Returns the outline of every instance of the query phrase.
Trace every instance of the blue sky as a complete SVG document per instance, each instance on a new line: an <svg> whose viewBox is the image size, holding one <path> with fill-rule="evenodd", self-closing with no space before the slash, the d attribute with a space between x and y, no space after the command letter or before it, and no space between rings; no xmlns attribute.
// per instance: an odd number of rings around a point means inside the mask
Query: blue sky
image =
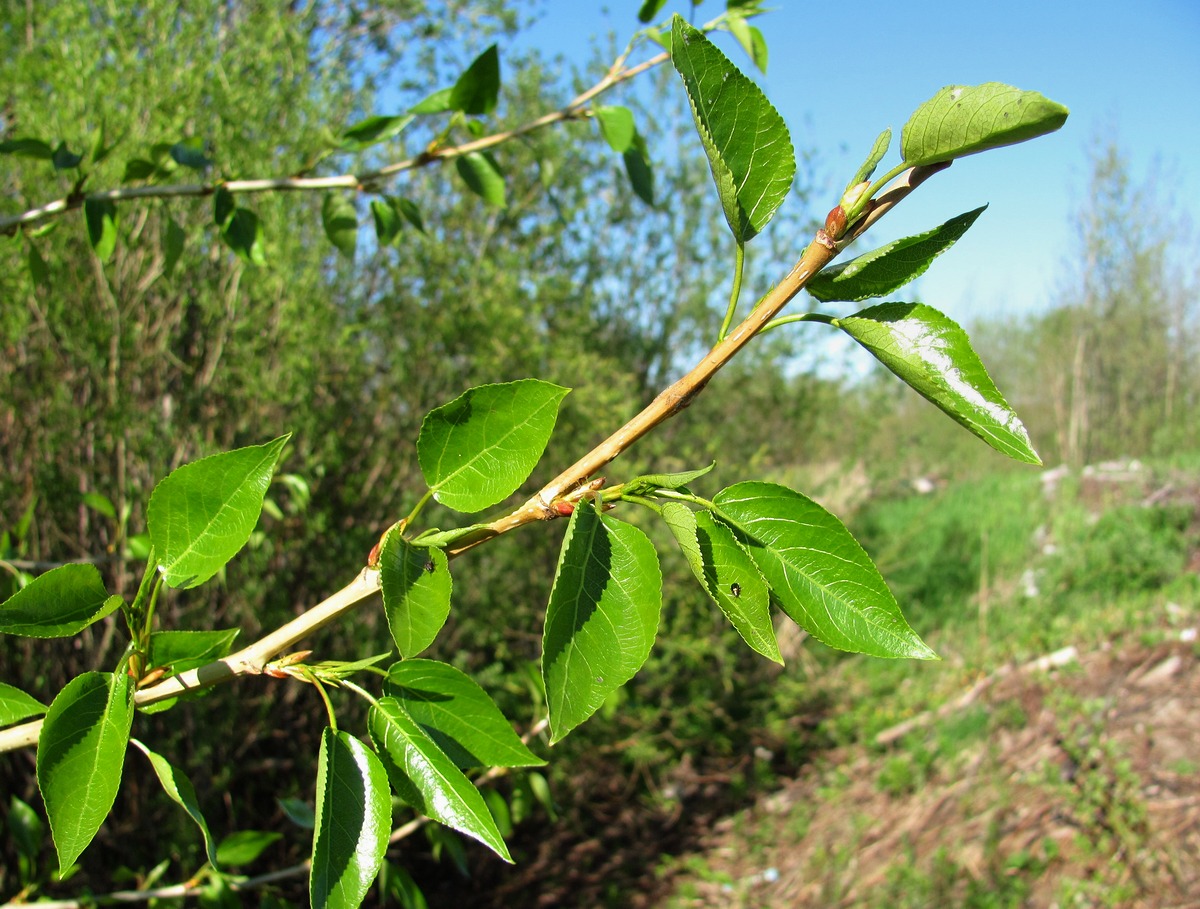
<svg viewBox="0 0 1200 909"><path fill-rule="evenodd" d="M842 184L851 176L879 131L889 125L897 133L913 109L944 85L999 81L1040 92L1072 109L1062 131L1021 146L963 159L926 185L878 226L870 245L927 229L965 210L991 203L972 230L920 280L919 297L962 321L1039 309L1052 302L1075 238L1072 216L1086 191L1089 147L1113 137L1128 157L1135 180L1142 181L1157 165L1175 183L1182 206L1200 197L1200 2L1196 0L1143 0L1138 4L1110 2L996 2L822 3L776 0L775 9L757 20L771 47L768 75L760 75L726 35L719 41L734 61L758 82L789 124L796 146L818 150L823 175ZM551 0L531 37L535 43L583 62L591 38L613 32L622 43L636 28L640 0L611 0L607 4ZM722 0L707 0L696 13L701 20L715 15ZM687 12L688 3L671 2L662 13ZM889 156L880 173L897 160Z"/></svg>

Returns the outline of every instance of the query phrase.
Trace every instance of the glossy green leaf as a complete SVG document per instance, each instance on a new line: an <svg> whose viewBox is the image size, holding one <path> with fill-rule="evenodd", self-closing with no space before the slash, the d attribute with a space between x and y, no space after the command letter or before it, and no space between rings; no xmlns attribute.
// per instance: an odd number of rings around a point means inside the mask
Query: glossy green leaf
<svg viewBox="0 0 1200 909"><path fill-rule="evenodd" d="M179 467L157 485L151 497L147 512L148 531L167 584L177 588L195 587L212 577L245 545L257 521L273 470L289 436L283 436L268 443L214 455Z"/></svg>
<svg viewBox="0 0 1200 909"><path fill-rule="evenodd" d="M496 45L492 45L475 59L459 78L451 90L449 100L449 108L470 115L486 115L492 113L497 105L501 81L498 51Z"/></svg>
<svg viewBox="0 0 1200 909"><path fill-rule="evenodd" d="M473 152L459 157L455 160L456 170L470 190L482 198L489 205L498 209L506 206L506 194L504 178L495 160L488 152Z"/></svg>
<svg viewBox="0 0 1200 909"><path fill-rule="evenodd" d="M36 774L59 859L60 873L70 867L91 841L112 808L119 786L134 713L132 679L126 674L88 672L73 679L59 692L47 712L40 735L36 761Z"/></svg>
<svg viewBox="0 0 1200 909"><path fill-rule="evenodd" d="M357 240L357 212L352 202L341 193L329 193L324 197L321 213L323 227L330 242L348 259L353 261Z"/></svg>
<svg viewBox="0 0 1200 909"><path fill-rule="evenodd" d="M198 802L194 788L189 779L162 756L152 751L140 741L133 739L132 743L148 758L166 794L189 815L201 832L208 861L219 868L216 845Z"/></svg>
<svg viewBox="0 0 1200 909"><path fill-rule="evenodd" d="M71 152L64 142L60 142L53 152L51 159L53 165L56 171L66 170L77 167L83 161L83 155Z"/></svg>
<svg viewBox="0 0 1200 909"><path fill-rule="evenodd" d="M150 637L149 658L151 667L169 667L172 674L177 674L222 658L230 653L234 641L239 633L238 628L224 630L202 631L173 631L153 632Z"/></svg>
<svg viewBox="0 0 1200 909"><path fill-rule="evenodd" d="M762 230L789 192L795 172L795 155L785 122L758 87L739 71L706 36L676 15L673 20L672 61L684 83L696 125L709 162L727 222L736 240L743 244Z"/></svg>
<svg viewBox="0 0 1200 909"><path fill-rule="evenodd" d="M627 175L634 193L647 205L653 207L655 202L654 180L652 166L647 145L644 138L636 131L631 146L622 155Z"/></svg>
<svg viewBox="0 0 1200 909"><path fill-rule="evenodd" d="M569 390L541 380L525 379L508 383L478 386L469 390L451 402L430 412L424 419L417 443L418 459L423 474L437 501L459 511L470 513L495 505L516 491L533 470L546 447L555 424L560 403Z"/></svg>
<svg viewBox="0 0 1200 909"><path fill-rule="evenodd" d="M8 684L0 683L0 727L9 725L33 716L43 715L47 708L39 701L23 691Z"/></svg>
<svg viewBox="0 0 1200 909"><path fill-rule="evenodd" d="M464 673L449 664L427 660L405 660L391 666L384 688L385 695L396 698L443 752L461 769L492 766L511 767L541 766L546 763L525 746L494 702L478 684Z"/></svg>
<svg viewBox="0 0 1200 909"><path fill-rule="evenodd" d="M877 166L887 152L890 147L892 135L891 129L887 128L881 132L874 142L871 152L855 174L854 178L847 184L846 191L863 182L871 179Z"/></svg>
<svg viewBox="0 0 1200 909"><path fill-rule="evenodd" d="M66 564L50 570L35 578L27 585L0 604L0 633L43 638L71 636L111 613L122 604L121 597L109 595L97 567L90 564Z"/></svg>
<svg viewBox="0 0 1200 909"><path fill-rule="evenodd" d="M765 38L761 31L756 27L749 24L743 16L730 16L727 20L729 30L759 71L766 75L769 59L769 53Z"/></svg>
<svg viewBox="0 0 1200 909"><path fill-rule="evenodd" d="M226 868L235 868L251 864L257 860L267 848L282 838L282 834L271 831L244 830L232 833L224 837L217 846L216 855L219 865Z"/></svg>
<svg viewBox="0 0 1200 909"><path fill-rule="evenodd" d="M172 219L168 219L163 242L164 253L163 274L168 277L172 274L182 254L186 239L186 235L183 229Z"/></svg>
<svg viewBox="0 0 1200 909"><path fill-rule="evenodd" d="M41 140L29 138L7 140L0 143L0 154L8 154L42 160L51 160L54 155L54 150L49 144Z"/></svg>
<svg viewBox="0 0 1200 909"><path fill-rule="evenodd" d="M971 345L966 332L956 323L937 310L922 304L889 303L871 307L835 323L869 351L894 373L955 420L999 452L1022 462L1038 465L1042 462L1033 448L1025 427L997 389Z"/></svg>
<svg viewBox="0 0 1200 909"><path fill-rule="evenodd" d="M452 581L445 552L440 549L412 545L400 533L393 531L388 534L380 554L380 580L385 611L390 631L402 658L412 658L430 646L445 623L449 613Z"/></svg>
<svg viewBox="0 0 1200 909"><path fill-rule="evenodd" d="M237 207L225 227L221 232L221 237L228 247L240 258L248 264L262 266L266 264L264 241L264 233L261 222L257 215L249 209Z"/></svg>
<svg viewBox="0 0 1200 909"><path fill-rule="evenodd" d="M630 149L633 143L636 130L632 113L628 108L620 106L597 106L594 110L595 118L600 130L601 134L612 150L618 153L623 153Z"/></svg>
<svg viewBox="0 0 1200 909"><path fill-rule="evenodd" d="M380 247L390 246L400 234L403 227L403 222L399 213L385 199L371 200L370 206L374 222L377 239Z"/></svg>
<svg viewBox="0 0 1200 909"><path fill-rule="evenodd" d="M89 241L101 262L107 262L114 252L117 239L116 206L112 200L84 199L84 211Z"/></svg>
<svg viewBox="0 0 1200 909"><path fill-rule="evenodd" d="M731 520L782 609L817 640L838 649L884 657L937 658L909 626L876 567L851 534L832 514L810 499L786 487L764 482L742 482L722 491L713 499L721 518Z"/></svg>
<svg viewBox="0 0 1200 909"><path fill-rule="evenodd" d="M395 698L384 697L369 711L368 726L371 737L393 787L400 799L431 819L482 842L508 863L513 861L480 792Z"/></svg>
<svg viewBox="0 0 1200 909"><path fill-rule="evenodd" d="M666 4L667 0L644 0L638 12L638 18L640 22L649 24L658 14Z"/></svg>
<svg viewBox="0 0 1200 909"><path fill-rule="evenodd" d="M749 553L728 527L715 521L708 512L696 513L680 502L668 502L663 506L662 515L681 548L691 569L712 600L716 603L747 644L758 653L779 664L783 664L771 619L768 588Z"/></svg>
<svg viewBox="0 0 1200 909"><path fill-rule="evenodd" d="M341 136L341 148L351 151L359 151L399 135L415 118L412 113L403 115L389 116L376 115L368 117L344 130Z"/></svg>
<svg viewBox="0 0 1200 909"><path fill-rule="evenodd" d="M821 301L859 301L888 294L911 282L925 272L936 257L949 248L967 231L987 205L955 217L930 231L894 241L845 263L827 268L812 278L806 286L807 291Z"/></svg>
<svg viewBox="0 0 1200 909"><path fill-rule="evenodd" d="M901 154L909 166L933 164L1032 139L1059 129L1068 118L1068 109L1036 92L1024 91L1001 83L992 82L974 86L948 85L915 111L903 128L901 138Z"/></svg>
<svg viewBox="0 0 1200 909"><path fill-rule="evenodd" d="M210 166L212 162L204 153L204 141L198 137L193 137L170 146L169 153L171 158L177 163L194 170L202 170Z"/></svg>
<svg viewBox="0 0 1200 909"><path fill-rule="evenodd" d="M542 666L546 689L552 745L593 714L611 693L637 674L650 652L658 627L662 601L662 580L655 549L642 530L598 513L595 507L582 505L574 510L565 536L545 619Z"/></svg>
<svg viewBox="0 0 1200 909"><path fill-rule="evenodd" d="M381 760L356 737L327 728L323 733L318 766L313 849L310 872L310 898L312 909L357 909L367 894L383 862L391 829L391 803L387 775Z"/></svg>

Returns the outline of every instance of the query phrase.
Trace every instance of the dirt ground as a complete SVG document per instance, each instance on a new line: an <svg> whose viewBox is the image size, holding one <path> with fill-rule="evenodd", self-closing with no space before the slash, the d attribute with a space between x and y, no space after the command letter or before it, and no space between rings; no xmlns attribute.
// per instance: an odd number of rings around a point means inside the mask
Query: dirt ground
<svg viewBox="0 0 1200 909"><path fill-rule="evenodd" d="M684 907L948 906L991 907L1034 906L1200 907L1200 676L1194 630L1165 643L1115 645L1078 656L1052 671L1004 672L923 729L907 733L902 750L854 748L835 753L748 811L719 821L694 852L675 861L675 872L644 892L641 905ZM984 718L985 732L956 752L915 770L906 755L923 739L962 722L956 712Z"/></svg>

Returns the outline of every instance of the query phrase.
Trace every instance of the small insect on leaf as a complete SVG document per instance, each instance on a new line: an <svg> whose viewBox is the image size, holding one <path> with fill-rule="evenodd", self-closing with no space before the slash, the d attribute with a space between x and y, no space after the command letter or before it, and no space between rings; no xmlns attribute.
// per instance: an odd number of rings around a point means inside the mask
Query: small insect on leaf
<svg viewBox="0 0 1200 909"><path fill-rule="evenodd" d="M428 573L433 573L435 569L435 564L432 559L425 561L424 570Z"/></svg>
<svg viewBox="0 0 1200 909"><path fill-rule="evenodd" d="M741 591L741 585L735 582L730 585L730 592L733 597L740 597Z"/></svg>

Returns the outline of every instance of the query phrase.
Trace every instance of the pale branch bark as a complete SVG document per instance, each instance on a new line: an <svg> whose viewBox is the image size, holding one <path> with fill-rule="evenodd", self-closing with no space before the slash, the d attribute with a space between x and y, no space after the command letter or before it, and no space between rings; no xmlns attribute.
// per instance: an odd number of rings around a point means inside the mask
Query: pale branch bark
<svg viewBox="0 0 1200 909"><path fill-rule="evenodd" d="M635 66L625 68L622 56L600 81L568 102L565 106L512 129L495 133L460 145L429 149L411 158L360 173L318 177L281 177L118 188L87 193L75 193L13 216L0 217L0 234L12 235L23 226L30 225L81 207L87 201L114 203L139 199L209 196L222 188L234 195L271 192L375 189L400 173L492 148L510 140L557 123L586 117L584 108L592 99L611 88L665 62L670 56L665 51Z"/></svg>
<svg viewBox="0 0 1200 909"><path fill-rule="evenodd" d="M691 371L663 391L641 412L508 515L495 521L448 553L452 557L527 524L559 516L551 504L562 497L570 500L585 492L585 483L643 436L686 407L720 369L748 343L844 247L858 237L934 173L949 165L940 164L913 168L904 173L878 197L868 216L843 240L835 244L820 230L790 273L760 301L743 322L703 357ZM296 645L301 640L333 622L380 589L379 571L365 567L351 583L311 609L235 654L137 691L136 704L144 706L222 683L242 675L261 674L270 661ZM0 731L0 753L36 744L41 727L41 719Z"/></svg>

